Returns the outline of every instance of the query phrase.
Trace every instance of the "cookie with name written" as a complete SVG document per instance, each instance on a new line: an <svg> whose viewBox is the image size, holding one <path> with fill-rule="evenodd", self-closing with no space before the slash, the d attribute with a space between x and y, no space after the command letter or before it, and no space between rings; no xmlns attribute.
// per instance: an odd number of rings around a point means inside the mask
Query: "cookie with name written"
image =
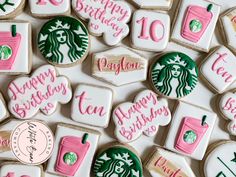
<svg viewBox="0 0 236 177"><path fill-rule="evenodd" d="M171 98L178 99L185 96L189 95L193 90L196 86L198 82L198 69L196 63L190 57L183 53L177 52L172 52L161 55L157 60L155 60L151 66L150 71L150 78L151 84L155 92L162 94L164 96Z"/></svg>
<svg viewBox="0 0 236 177"><path fill-rule="evenodd" d="M195 177L195 176L192 170L187 162L184 157L171 152L164 149L160 147L155 147L153 151L149 154L144 162L144 165L145 167L149 172L152 177L162 177L166 176L173 177Z"/></svg>
<svg viewBox="0 0 236 177"><path fill-rule="evenodd" d="M56 68L51 65L43 65L34 71L30 77L24 76L17 78L11 82L8 86L8 90L7 90L10 100L8 104L9 111L17 118L22 119L27 119L31 118L35 115L40 111L45 115L49 115L53 114L56 110L58 103L64 104L68 103L71 99L72 95L72 91L71 89L69 80L64 76L59 76L57 72Z"/></svg>
<svg viewBox="0 0 236 177"><path fill-rule="evenodd" d="M40 31L38 35L38 46L42 54L47 61L52 64L57 66L62 67L72 66L78 63L82 63L82 62L86 57L89 51L90 45L90 41L88 32L86 28L83 23L76 19L71 17L61 16L62 17L57 17L48 21L48 22L44 24Z"/></svg>
<svg viewBox="0 0 236 177"><path fill-rule="evenodd" d="M105 81L112 84L112 85L119 86L135 82L144 81L147 77L148 63L147 59L146 59L137 53L130 49L125 47L120 46L120 47L113 48L103 52L100 52L93 54L92 59L92 76Z"/></svg>
<svg viewBox="0 0 236 177"><path fill-rule="evenodd" d="M93 167L93 171L95 175L95 177L125 177L142 177L143 175L142 164L140 159L134 149L127 145L119 144L112 144L114 145L110 145L101 151L97 156Z"/></svg>
<svg viewBox="0 0 236 177"><path fill-rule="evenodd" d="M159 126L166 126L171 120L171 113L169 109L167 100L162 98L163 99L158 99L156 94L150 90L144 90L138 94L135 98L133 103L127 102L128 103L123 103L117 106L113 111L112 117L116 127L115 130L115 134L118 140L123 143L126 143L134 141L142 135L142 133L148 136L154 136L157 132Z"/></svg>
<svg viewBox="0 0 236 177"><path fill-rule="evenodd" d="M20 14L23 10L25 5L25 0L1 0L0 3L0 19L6 19L13 18Z"/></svg>
<svg viewBox="0 0 236 177"><path fill-rule="evenodd" d="M30 11L33 16L37 17L48 18L54 16L65 15L69 15L71 10L71 1L69 0L34 0L30 0L29 3Z"/></svg>
<svg viewBox="0 0 236 177"><path fill-rule="evenodd" d="M4 99L0 91L0 121L1 121L9 116L9 113Z"/></svg>
<svg viewBox="0 0 236 177"><path fill-rule="evenodd" d="M110 113L112 108L113 92L110 88L95 86L96 85L79 84L76 89L73 96L72 101L71 116L74 121L94 126L103 127L107 127L110 119Z"/></svg>
<svg viewBox="0 0 236 177"><path fill-rule="evenodd" d="M104 42L108 45L113 46L119 44L122 39L126 37L129 33L129 27L127 24L129 21L131 17L132 11L130 6L127 2L123 1L111 0L106 1L102 0L92 0L88 1L80 0L72 0L72 7L77 15L81 18L82 18L89 21L88 26L90 33L96 36L100 36L103 35Z"/></svg>
<svg viewBox="0 0 236 177"><path fill-rule="evenodd" d="M214 91L218 93L222 93L232 84L236 81L236 74L235 70L236 66L236 58L235 56L230 50L223 46L221 46L216 49L208 56L206 57L205 61L201 64L200 71L204 79L210 88Z"/></svg>
<svg viewBox="0 0 236 177"><path fill-rule="evenodd" d="M152 9L165 10L169 10L171 8L173 1L174 0L130 0L133 2L139 7L143 9Z"/></svg>

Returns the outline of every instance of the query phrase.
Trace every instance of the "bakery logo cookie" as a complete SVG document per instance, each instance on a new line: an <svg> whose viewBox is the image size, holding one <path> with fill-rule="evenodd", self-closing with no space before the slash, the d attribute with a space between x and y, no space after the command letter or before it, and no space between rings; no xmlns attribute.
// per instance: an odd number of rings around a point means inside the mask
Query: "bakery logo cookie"
<svg viewBox="0 0 236 177"><path fill-rule="evenodd" d="M89 49L89 35L87 30L83 24L80 21L70 17L56 17L45 24L41 29L38 35L38 45L41 52L48 62L54 65L61 66L69 66L77 63L81 63L86 57L88 53Z"/></svg>
<svg viewBox="0 0 236 177"><path fill-rule="evenodd" d="M236 78L235 67L236 69L236 58L235 56L230 50L223 46L221 46L211 53L202 64L200 68L200 71L203 76L213 90L219 93L221 93L225 91L231 84L235 82Z"/></svg>
<svg viewBox="0 0 236 177"><path fill-rule="evenodd" d="M32 15L36 17L48 17L60 15L69 15L70 13L70 0L30 0L29 3L30 10Z"/></svg>
<svg viewBox="0 0 236 177"><path fill-rule="evenodd" d="M25 0L1 0L0 3L0 19L14 18L16 16L23 11L24 6L25 2Z"/></svg>
<svg viewBox="0 0 236 177"><path fill-rule="evenodd" d="M93 85L80 84L76 89L73 96L72 103L71 116L73 120L82 123L94 126L103 127L107 127L110 119L110 114L112 107L113 92L111 89L104 87L93 86Z"/></svg>
<svg viewBox="0 0 236 177"><path fill-rule="evenodd" d="M144 0L146 1L142 0L132 0L135 4L141 8L150 9L168 10L171 8L172 4L172 1L174 0Z"/></svg>
<svg viewBox="0 0 236 177"><path fill-rule="evenodd" d="M196 85L198 81L198 69L196 64L190 57L185 54L178 52L172 52L163 55L157 60L152 65L150 70L151 82L153 86L155 91L165 96L172 98L180 98L188 95L192 92Z"/></svg>
<svg viewBox="0 0 236 177"><path fill-rule="evenodd" d="M234 92L226 92L228 93L224 93L220 99L219 106L219 110L221 114L222 114L225 119L232 121L228 124L227 128L230 134L236 136L236 93Z"/></svg>
<svg viewBox="0 0 236 177"><path fill-rule="evenodd" d="M177 177L195 177L195 176L190 167L186 161L184 157L181 156L171 152L158 147L155 147L154 152L148 156L146 162L144 162L145 166L145 167L149 172L152 177L161 177L166 176Z"/></svg>
<svg viewBox="0 0 236 177"><path fill-rule="evenodd" d="M133 16L132 23L131 42L133 47L136 48L145 50L149 51L153 51L157 52L162 51L166 48L169 41L170 25L170 18L168 14L153 11L147 10L137 10L134 14Z"/></svg>
<svg viewBox="0 0 236 177"><path fill-rule="evenodd" d="M110 83L116 86L119 86L135 82L142 81L146 80L147 76L147 71L148 63L147 59L146 59L135 52L128 48L122 47L117 47L106 51L93 54L92 61L92 75L95 77Z"/></svg>
<svg viewBox="0 0 236 177"><path fill-rule="evenodd" d="M39 112L39 110L46 115L50 115L55 112L57 107L58 103L65 104L69 102L72 96L72 92L69 81L66 77L62 76L58 76L56 69L50 65L44 65L39 68L33 73L31 77L20 77L14 80L9 84L8 89L8 95L10 99L8 106L10 112L17 118L22 119L26 119L31 118Z"/></svg>
<svg viewBox="0 0 236 177"><path fill-rule="evenodd" d="M228 46L234 51L236 51L236 41L235 43L236 35L236 8L231 8L221 15L220 20L220 24L223 35Z"/></svg>
<svg viewBox="0 0 236 177"><path fill-rule="evenodd" d="M173 115L171 125L166 139L165 146L168 149L174 152L181 153L179 154L185 155L198 160L202 160L207 148L214 126L216 119L216 115L215 113L200 107L183 102L179 102Z"/></svg>
<svg viewBox="0 0 236 177"><path fill-rule="evenodd" d="M208 152L208 153L204 161L203 169L205 177L214 177L212 176L219 177L232 177L236 176L235 168L236 162L236 150L235 152L236 147L236 143L233 141L221 141L217 143L212 145Z"/></svg>
<svg viewBox="0 0 236 177"><path fill-rule="evenodd" d="M136 177L142 177L142 164L138 156L127 147L123 145L116 145L110 147L106 149L96 157L95 163L93 169L94 173L96 177L119 177L125 177L129 176Z"/></svg>
<svg viewBox="0 0 236 177"><path fill-rule="evenodd" d="M1 93L0 94L0 121L1 121L9 116L9 115L5 101Z"/></svg>
<svg viewBox="0 0 236 177"><path fill-rule="evenodd" d="M139 137L140 137L143 132L147 136L154 136L157 132L159 126L166 126L171 120L171 115L170 111L168 107L168 103L166 99L158 99L156 94L149 90L144 90L137 95L133 103L123 103L119 105L114 109L113 114L113 120L116 126L115 134L120 142L127 143L133 141Z"/></svg>
<svg viewBox="0 0 236 177"><path fill-rule="evenodd" d="M108 0L110 1L96 0L87 1L81 0L72 0L72 6L76 14L81 18L89 20L89 22L88 27L90 32L96 36L104 35L103 36L103 38L106 44L113 46L113 45L117 45L122 39L128 35L129 31L129 27L127 24L130 19L132 13L131 8L128 3L122 1Z"/></svg>
<svg viewBox="0 0 236 177"><path fill-rule="evenodd" d="M67 124L59 123L57 127L55 135L55 145L53 153L47 164L47 168L46 172L54 175L76 177L80 176L83 177L90 177L90 172L91 166L97 146L98 141L100 136L99 132L94 130L76 126Z"/></svg>
<svg viewBox="0 0 236 177"><path fill-rule="evenodd" d="M54 146L54 138L53 134L50 129L45 123L39 121L33 120L35 121L25 121L17 126L13 131L11 135L11 148L13 153L18 160L24 164L35 165L41 164L48 160L52 154L52 153Z"/></svg>
<svg viewBox="0 0 236 177"><path fill-rule="evenodd" d="M172 35L172 40L187 47L188 47L201 51L208 52L210 47L211 41L217 21L219 16L220 10L220 6L216 4L210 3L209 1L205 0L201 0L197 2L193 2L192 0L181 0L179 6L179 10L175 13L177 13L176 16L175 23Z"/></svg>

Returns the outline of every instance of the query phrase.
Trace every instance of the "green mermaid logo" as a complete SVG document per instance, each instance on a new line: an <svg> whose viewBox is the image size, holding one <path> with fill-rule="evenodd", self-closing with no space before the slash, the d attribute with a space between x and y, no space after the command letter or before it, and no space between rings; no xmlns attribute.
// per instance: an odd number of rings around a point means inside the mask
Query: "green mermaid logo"
<svg viewBox="0 0 236 177"><path fill-rule="evenodd" d="M40 33L38 42L39 44L39 48L44 57L50 62L57 64L70 64L75 62L79 60L84 57L87 53L88 47L89 47L88 42L89 39L88 34L84 26L78 21L72 18L66 17L57 17L60 19L55 19L45 24Z"/></svg>
<svg viewBox="0 0 236 177"><path fill-rule="evenodd" d="M174 53L169 53L165 55L164 55L153 65L151 73L152 82L157 91L167 96L174 98L179 98L188 95L195 87L198 81L198 71L197 67L195 63L191 58L186 55L182 53L176 52L172 52Z"/></svg>

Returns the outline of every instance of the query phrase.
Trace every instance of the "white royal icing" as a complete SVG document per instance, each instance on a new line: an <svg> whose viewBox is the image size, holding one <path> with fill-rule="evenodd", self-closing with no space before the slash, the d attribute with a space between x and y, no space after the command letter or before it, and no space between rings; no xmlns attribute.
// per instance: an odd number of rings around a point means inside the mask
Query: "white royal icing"
<svg viewBox="0 0 236 177"><path fill-rule="evenodd" d="M207 177L232 177L236 176L235 168L236 158L236 142L230 141L226 142L222 142L222 144L217 146L207 157L204 163L204 175Z"/></svg>
<svg viewBox="0 0 236 177"><path fill-rule="evenodd" d="M120 104L114 109L112 117L116 127L115 132L116 136L120 142L127 143L133 141L139 137L140 137L142 133L148 136L154 136L157 132L159 126L166 126L171 120L171 115L170 111L168 107L168 103L166 99L158 99L156 94L150 90L144 90L138 94L135 98L133 103L128 102Z"/></svg>
<svg viewBox="0 0 236 177"><path fill-rule="evenodd" d="M0 8L0 17L3 16L7 15L15 11L18 11L16 10L20 7L22 0L0 0L0 5L2 5L2 8Z"/></svg>
<svg viewBox="0 0 236 177"><path fill-rule="evenodd" d="M162 51L166 48L169 41L170 25L170 18L168 14L153 11L143 10L138 10L134 13L132 21L132 26L131 39L133 47L150 51L155 51L157 52Z"/></svg>
<svg viewBox="0 0 236 177"><path fill-rule="evenodd" d="M92 74L93 76L103 80L112 84L116 86L119 86L135 82L142 81L146 80L147 76L148 66L148 60L143 57L129 49L124 47L115 47L117 48L110 49L106 51L93 54L92 61Z"/></svg>
<svg viewBox="0 0 236 177"><path fill-rule="evenodd" d="M73 120L81 123L102 127L107 127L109 122L111 109L112 107L112 100L113 94L112 90L108 88L95 86L91 85L80 84L76 89L73 96L72 103L71 116Z"/></svg>
<svg viewBox="0 0 236 177"><path fill-rule="evenodd" d="M81 0L72 0L72 7L77 15L85 19L89 20L88 28L91 33L95 35L103 35L103 40L104 38L105 43L112 46L118 44L122 39L128 35L129 31L129 26L126 24L129 22L131 15L132 12L130 7L128 3L124 1L120 1L108 0L110 1L96 0L87 1Z"/></svg>
<svg viewBox="0 0 236 177"><path fill-rule="evenodd" d="M0 121L4 119L4 117L5 119L8 113L5 103L1 95L1 92L0 94Z"/></svg>
<svg viewBox="0 0 236 177"><path fill-rule="evenodd" d="M207 80L212 87L219 93L221 93L225 91L236 79L236 74L235 70L236 66L236 58L235 56L230 50L223 46L222 46L216 50L212 55L210 55L202 65L200 70L203 75Z"/></svg>
<svg viewBox="0 0 236 177"><path fill-rule="evenodd" d="M170 9L172 4L172 0L131 0L140 7L143 8L161 9Z"/></svg>
<svg viewBox="0 0 236 177"><path fill-rule="evenodd" d="M8 93L10 100L8 106L10 111L16 118L25 119L33 117L39 110L46 115L51 115L56 109L58 103L65 104L69 102L72 96L72 92L70 86L70 84L67 78L63 76L58 76L55 67L48 65L44 65L39 68L33 73L31 77L20 77L14 80L9 84L8 89Z"/></svg>

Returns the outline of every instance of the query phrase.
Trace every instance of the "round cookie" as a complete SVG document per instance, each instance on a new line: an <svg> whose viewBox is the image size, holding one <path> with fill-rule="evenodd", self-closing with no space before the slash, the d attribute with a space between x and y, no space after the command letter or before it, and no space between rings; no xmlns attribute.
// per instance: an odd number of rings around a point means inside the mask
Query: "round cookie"
<svg viewBox="0 0 236 177"><path fill-rule="evenodd" d="M236 158L236 142L232 141L221 141L211 146L204 160L203 169L203 170L205 177L228 177L232 177L236 176L235 168Z"/></svg>
<svg viewBox="0 0 236 177"><path fill-rule="evenodd" d="M109 147L101 152L96 158L95 163L93 169L93 171L96 177L119 177L141 177L142 175L142 164L140 158L133 152L132 148L125 145L120 144L116 144L114 145Z"/></svg>
<svg viewBox="0 0 236 177"><path fill-rule="evenodd" d="M177 99L175 98L180 98L186 96L192 92L196 85L198 81L198 69L196 64L190 57L183 53L177 52L171 52L163 55L159 57L160 58L152 63L150 70L150 80L154 90L158 93L170 98Z"/></svg>
<svg viewBox="0 0 236 177"><path fill-rule="evenodd" d="M25 0L1 0L0 3L0 19L6 19L13 18L15 17L23 11L25 4Z"/></svg>
<svg viewBox="0 0 236 177"><path fill-rule="evenodd" d="M89 51L89 35L87 30L83 23L78 20L74 18L68 17L57 17L48 21L41 29L38 35L38 44L40 51L47 61L52 64L60 67L69 66L73 65L77 63L81 63L86 57Z"/></svg>

